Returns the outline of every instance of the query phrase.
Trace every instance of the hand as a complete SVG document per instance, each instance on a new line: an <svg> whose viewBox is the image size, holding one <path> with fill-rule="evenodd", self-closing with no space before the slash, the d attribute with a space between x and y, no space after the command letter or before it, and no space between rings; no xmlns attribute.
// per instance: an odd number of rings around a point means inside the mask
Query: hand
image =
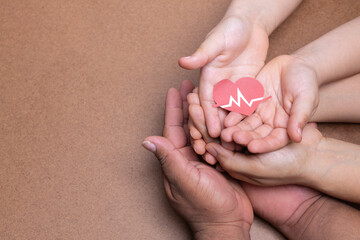
<svg viewBox="0 0 360 240"><path fill-rule="evenodd" d="M195 234L195 237L199 239L209 234L214 237L217 234L228 237L234 238L238 238L240 233L245 238L249 238L249 230L253 220L253 212L249 200L240 185L234 181L226 179L222 174L206 164L201 162L196 154L187 143L186 131L184 127L187 115L182 106L186 101L186 95L191 91L190 82L186 81L182 83L181 92L181 97L177 89L170 89L167 96L166 105L165 116L164 137L154 136L146 138L143 144L145 148L156 154L161 164L164 175L164 183L166 194L171 204L188 222Z"/></svg>
<svg viewBox="0 0 360 240"><path fill-rule="evenodd" d="M189 116L188 127L190 131L190 139L191 145L196 153L199 155L202 155L203 159L209 164L213 165L218 161L212 155L206 152L206 144L213 142L217 143L221 143L221 145L231 151L241 151L242 147L233 143L223 142L218 138L212 138L208 133L205 122L205 118L203 109L200 104L200 101L198 93L198 88L195 88L192 93L188 94L187 99L189 111ZM219 114L222 130L224 125L223 122L227 114L227 111L223 109L219 109Z"/></svg>
<svg viewBox="0 0 360 240"><path fill-rule="evenodd" d="M318 90L317 77L315 71L296 57L284 55L276 58L271 61L262 69L257 78L263 85L265 90L265 96L271 96L270 99L260 104L254 113L244 119L242 116L229 114L225 120L225 127L229 127L221 132L221 137L225 142L229 142L233 141L239 144L247 146L248 150L253 153L260 153L273 151L281 148L290 142L289 136L295 142L300 142L302 138L302 130L313 114L316 110L318 103Z"/></svg>
<svg viewBox="0 0 360 240"><path fill-rule="evenodd" d="M222 168L229 173L233 177L257 185L279 185L296 183L294 184L304 184L306 179L310 179L309 173L316 170L310 168L311 162L315 162L317 161L316 157L317 149L323 139L324 139L321 133L315 128L309 124L304 128L303 135L303 139L301 143L292 143L282 149L272 152L253 155L248 155L240 153L236 153L230 151L218 144L214 143L208 143L205 149L218 160Z"/></svg>
<svg viewBox="0 0 360 240"><path fill-rule="evenodd" d="M225 16L223 20L207 35L206 39L201 45L195 53L190 56L179 59L179 65L186 69L195 69L203 67L201 73L199 87L200 102L205 112L206 125L210 136L214 138L219 137L221 130L218 108L213 107L214 102L213 97L213 88L216 83L224 79L229 79L235 82L240 78L248 76L255 77L263 66L265 61L269 44L267 29L252 18L244 14L240 17L230 16Z"/></svg>
<svg viewBox="0 0 360 240"><path fill-rule="evenodd" d="M256 214L271 224L281 232L289 239L296 239L304 233L309 222L311 222L320 206L326 198L322 193L306 187L295 185L289 185L270 187L263 187L257 186L243 182L242 185L250 200Z"/></svg>

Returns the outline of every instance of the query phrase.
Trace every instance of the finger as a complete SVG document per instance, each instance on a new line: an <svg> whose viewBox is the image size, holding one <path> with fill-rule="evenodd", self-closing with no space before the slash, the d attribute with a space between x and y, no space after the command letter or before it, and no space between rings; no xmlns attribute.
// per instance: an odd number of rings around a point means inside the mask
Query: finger
<svg viewBox="0 0 360 240"><path fill-rule="evenodd" d="M230 127L225 129L221 131L221 137L220 135L221 141L230 143L231 142L233 141L233 134L238 131L242 131L241 130L238 126L232 126L234 127Z"/></svg>
<svg viewBox="0 0 360 240"><path fill-rule="evenodd" d="M182 100L179 91L176 89L172 88L168 90L166 101L165 112L165 122L163 132L164 137L168 139L173 143L176 148L180 148L186 146L187 142L186 134L184 130L184 118L182 106Z"/></svg>
<svg viewBox="0 0 360 240"><path fill-rule="evenodd" d="M287 128L288 129L288 133L292 141L297 142L301 142L302 138L302 131L304 127L309 120L317 106L317 100L315 96L311 94L303 94L303 95L296 97L294 100L291 108L289 120Z"/></svg>
<svg viewBox="0 0 360 240"><path fill-rule="evenodd" d="M190 117L188 125L190 130L190 134L192 138L197 140L202 138L202 134L201 133L196 127L192 119L192 118L196 117L190 115ZM187 99L188 103L190 108L190 105L200 105L199 97L198 94L193 92L193 93L188 94Z"/></svg>
<svg viewBox="0 0 360 240"><path fill-rule="evenodd" d="M222 41L223 36L217 32L213 32L215 33L210 34L206 39L195 52L191 56L185 57L180 58L178 62L181 67L187 69L196 69L200 68L204 66L211 61L220 54L224 47Z"/></svg>
<svg viewBox="0 0 360 240"><path fill-rule="evenodd" d="M217 162L216 158L210 154L209 153L205 153L203 156L203 158L208 164L213 165Z"/></svg>
<svg viewBox="0 0 360 240"><path fill-rule="evenodd" d="M207 129L207 131L212 138L216 138L220 136L221 130L221 125L219 117L218 110L217 109L213 107L214 102L206 100L201 102L201 105L203 109L205 116L205 121Z"/></svg>
<svg viewBox="0 0 360 240"><path fill-rule="evenodd" d="M196 129L201 133L202 137L206 143L210 142L213 140L208 134L207 128L206 128L204 115L203 110L200 105L194 105L193 104L189 106L189 111L192 121L192 122L195 126Z"/></svg>
<svg viewBox="0 0 360 240"><path fill-rule="evenodd" d="M189 105L200 105L200 102L198 94L193 92L193 93L188 94L187 99Z"/></svg>
<svg viewBox="0 0 360 240"><path fill-rule="evenodd" d="M235 126L237 124L246 117L246 116L239 113L234 112L230 112L226 117L224 120L224 127L228 128L229 127Z"/></svg>
<svg viewBox="0 0 360 240"><path fill-rule="evenodd" d="M157 158L158 159L167 178L173 179L177 175L179 175L177 168L185 168L187 160L182 155L176 148L171 141L164 137L157 136L153 136L145 139L143 143L144 148L154 153Z"/></svg>
<svg viewBox="0 0 360 240"><path fill-rule="evenodd" d="M259 126L263 125L263 121L258 113L251 114L253 115L247 117L236 125L225 129L221 132L221 139L226 142L229 142L234 141L234 134L237 132L242 132L242 135L245 134L244 132L252 131L259 127ZM240 138L237 143L240 144L241 140Z"/></svg>
<svg viewBox="0 0 360 240"><path fill-rule="evenodd" d="M189 174L185 174L192 172L192 165L188 164L189 160L198 159L195 153L192 151L185 152L184 154L172 144L173 143L164 137L157 136L153 136L145 139L143 146L148 150L154 153L158 160L161 166L166 179L172 184L182 186L183 189L187 186L181 184L189 181Z"/></svg>
<svg viewBox="0 0 360 240"><path fill-rule="evenodd" d="M187 99L187 95L192 92L192 91L194 88L194 86L191 81L187 80L184 80L181 84L180 89L180 93L182 101L182 105L184 120L184 126L188 125L187 124L188 118L189 118L188 113L188 104L189 106Z"/></svg>
<svg viewBox="0 0 360 240"><path fill-rule="evenodd" d="M251 115L247 117L236 125L240 128L238 129L240 129L244 131L250 131L255 129L262 125L263 123L261 116L257 113L256 112Z"/></svg>
<svg viewBox="0 0 360 240"><path fill-rule="evenodd" d="M258 176L260 171L262 170L263 166L259 164L259 160L258 162L255 155L246 155L239 153L235 153L224 148L220 145L215 143L211 143L206 145L206 149L209 153L215 157L220 164L223 169L235 178L241 175L247 175Z"/></svg>
<svg viewBox="0 0 360 240"><path fill-rule="evenodd" d="M224 120L228 114L229 112L227 110L220 108L218 108L218 114L220 122L221 128L222 129L226 128L224 126Z"/></svg>
<svg viewBox="0 0 360 240"><path fill-rule="evenodd" d="M194 140L193 143L193 148L195 152L199 155L201 155L205 154L206 150L205 148L206 144L204 140L202 139L198 139L200 140Z"/></svg>
<svg viewBox="0 0 360 240"><path fill-rule="evenodd" d="M260 126L253 131L238 131L233 134L233 138L234 142L241 145L246 146L252 141L256 139L260 139L265 137L269 135L273 129L272 127L266 124Z"/></svg>
<svg viewBox="0 0 360 240"><path fill-rule="evenodd" d="M250 142L247 147L250 152L253 153L262 153L274 151L279 149L285 146L289 143L289 137L288 137L286 129L282 128L275 128L269 135L263 138L256 139Z"/></svg>
<svg viewBox="0 0 360 240"><path fill-rule="evenodd" d="M230 151L235 151L236 147L234 142L227 142L221 141L221 145L225 148Z"/></svg>
<svg viewBox="0 0 360 240"><path fill-rule="evenodd" d="M190 117L188 124L189 129L191 138L195 140L197 140L202 139L202 135L201 134L196 128L193 123L192 119Z"/></svg>

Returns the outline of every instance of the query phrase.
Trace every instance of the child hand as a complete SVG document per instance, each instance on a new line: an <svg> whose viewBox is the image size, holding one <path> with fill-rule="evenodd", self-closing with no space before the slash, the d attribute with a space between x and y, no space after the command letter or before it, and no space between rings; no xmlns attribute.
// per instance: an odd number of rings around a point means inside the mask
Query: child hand
<svg viewBox="0 0 360 240"><path fill-rule="evenodd" d="M195 88L193 92L188 95L187 97L189 108L189 117L188 126L190 134L190 141L192 146L194 150L198 155L202 155L203 159L209 164L214 165L217 161L211 154L207 153L205 148L206 144L213 142L217 143L221 143L221 145L227 149L232 151L237 150L241 150L242 147L232 142L230 143L223 142L218 138L212 138L208 133L205 122L204 112L202 107L201 107L197 88ZM219 115L222 128L223 128L223 121L225 118L227 113L224 109L219 109Z"/></svg>
<svg viewBox="0 0 360 240"><path fill-rule="evenodd" d="M272 151L282 148L290 142L289 136L295 142L300 142L302 138L302 130L317 108L318 102L318 90L317 77L312 68L293 56L284 55L276 58L271 61L262 69L257 78L263 85L265 90L265 96L271 96L270 99L260 104L256 111L251 115L242 120L242 117L230 114L225 118L225 126L233 124L237 122L236 126L229 127L222 131L221 136L222 140L226 142L234 141L238 144L246 146L251 153L260 153Z"/></svg>
<svg viewBox="0 0 360 240"><path fill-rule="evenodd" d="M179 65L186 69L195 69L203 67L200 78L199 89L200 103L204 110L206 125L210 136L214 138L219 137L221 130L221 126L219 109L213 107L214 102L213 97L213 88L216 83L224 79L229 79L235 82L238 78L248 76L255 77L263 66L266 56L268 48L268 35L265 28L252 18L244 16L240 17L225 17L208 35L197 51L190 56L179 59Z"/></svg>

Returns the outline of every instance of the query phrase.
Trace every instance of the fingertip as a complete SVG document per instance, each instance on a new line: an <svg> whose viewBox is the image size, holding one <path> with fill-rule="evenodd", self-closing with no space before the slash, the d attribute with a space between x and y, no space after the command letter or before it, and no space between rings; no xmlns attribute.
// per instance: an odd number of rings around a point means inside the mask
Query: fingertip
<svg viewBox="0 0 360 240"><path fill-rule="evenodd" d="M183 81L182 82L180 86L180 93L183 100L186 100L187 99L187 95L193 91L194 87L193 83L189 80L185 80Z"/></svg>
<svg viewBox="0 0 360 240"><path fill-rule="evenodd" d="M190 135L194 140L198 140L202 138L202 136L200 132L194 127L190 127Z"/></svg>
<svg viewBox="0 0 360 240"><path fill-rule="evenodd" d="M207 57L202 54L195 52L193 55L185 57L180 58L178 61L179 66L185 69L192 70L197 69L202 67L206 64L207 60Z"/></svg>
<svg viewBox="0 0 360 240"><path fill-rule="evenodd" d="M205 154L206 150L205 145L206 147L206 143L202 140L194 140L194 144L193 146L194 150L198 155L202 155Z"/></svg>
<svg viewBox="0 0 360 240"><path fill-rule="evenodd" d="M236 147L234 142L227 142L221 141L221 146L230 151L235 151Z"/></svg>
<svg viewBox="0 0 360 240"><path fill-rule="evenodd" d="M208 130L210 137L214 138L218 138L219 137L221 132L220 127L213 127L215 128L210 127L210 129L208 126Z"/></svg>
<svg viewBox="0 0 360 240"><path fill-rule="evenodd" d="M152 141L146 140L142 142L142 146L147 150L153 153L156 153L156 145L151 142Z"/></svg>
<svg viewBox="0 0 360 240"><path fill-rule="evenodd" d="M217 163L217 161L215 157L208 153L205 153L203 156L203 158L208 164L213 165Z"/></svg>
<svg viewBox="0 0 360 240"><path fill-rule="evenodd" d="M228 128L223 130L222 129L220 137L223 142L225 142L229 143L233 141L232 136L232 129L230 128Z"/></svg>
<svg viewBox="0 0 360 240"><path fill-rule="evenodd" d="M250 133L242 131L238 131L232 134L234 135L232 137L234 142L241 145L246 146L248 145L251 140L253 140L252 135Z"/></svg>
<svg viewBox="0 0 360 240"><path fill-rule="evenodd" d="M267 150L264 147L264 145L258 142L260 141L257 140L253 140L255 141L250 142L247 147L247 149L250 153L257 154L263 153Z"/></svg>
<svg viewBox="0 0 360 240"><path fill-rule="evenodd" d="M300 143L302 140L302 127L301 129L300 124L295 124L295 126L289 126L288 129L288 134L290 138L293 142Z"/></svg>

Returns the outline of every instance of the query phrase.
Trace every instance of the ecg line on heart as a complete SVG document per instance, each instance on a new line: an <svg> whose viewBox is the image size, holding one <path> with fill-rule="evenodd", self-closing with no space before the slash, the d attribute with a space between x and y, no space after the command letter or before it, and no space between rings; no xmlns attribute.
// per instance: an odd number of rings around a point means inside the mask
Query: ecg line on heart
<svg viewBox="0 0 360 240"><path fill-rule="evenodd" d="M241 98L245 103L245 104L251 107L254 102L259 101L265 101L272 97L271 96L264 98L266 97L256 98L251 100L250 103L248 102L241 92L239 88L237 88L237 101L232 97L234 96L230 96L229 103L226 105L215 104L212 106L217 107L225 108L230 107L234 104L233 103L239 107L240 107L241 103Z"/></svg>

